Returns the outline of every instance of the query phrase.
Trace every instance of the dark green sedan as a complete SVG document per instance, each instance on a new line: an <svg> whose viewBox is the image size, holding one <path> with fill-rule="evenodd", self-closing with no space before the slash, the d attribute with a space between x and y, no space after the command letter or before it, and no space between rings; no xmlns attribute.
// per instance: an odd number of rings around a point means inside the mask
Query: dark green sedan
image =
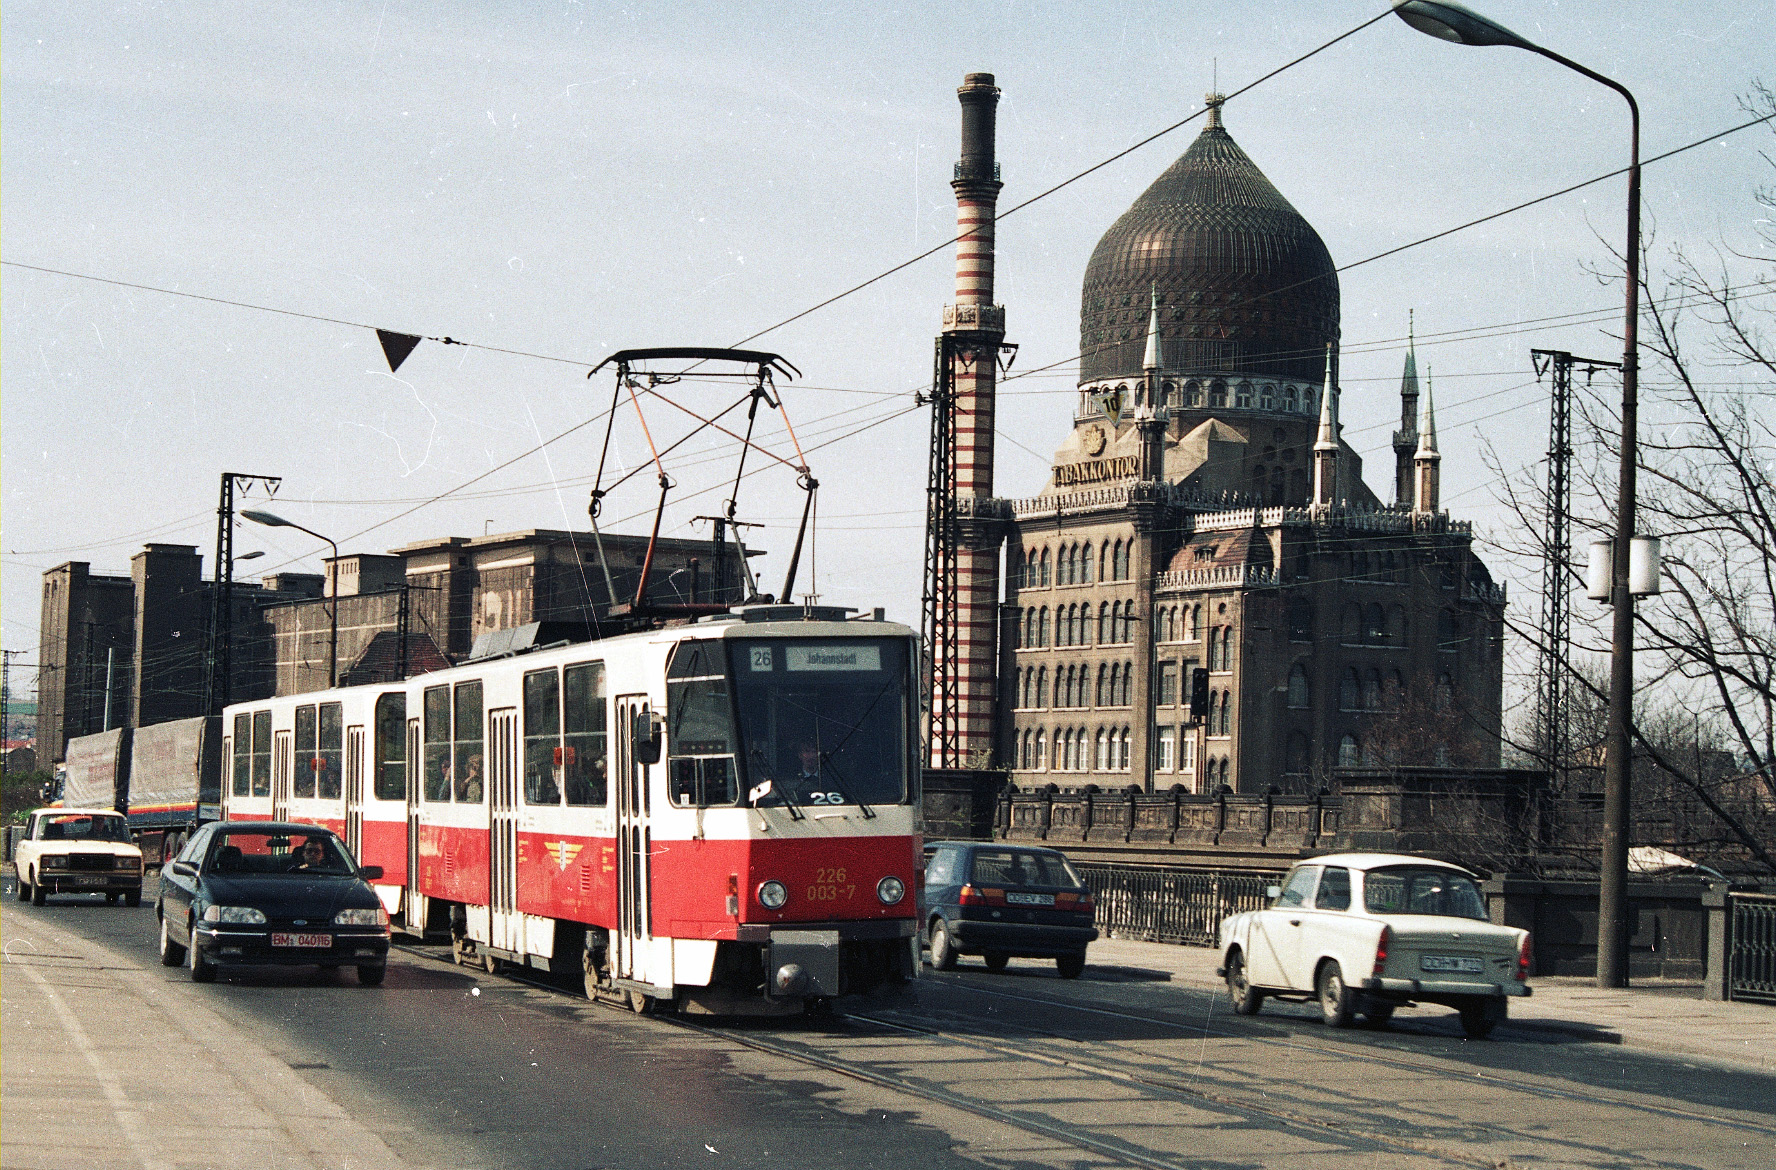
<svg viewBox="0 0 1776 1170"><path fill-rule="evenodd" d="M360 983L373 986L383 983L390 939L389 918L370 882L381 876L381 867L357 865L334 832L315 825L274 822L216 822L199 829L162 872L157 911L161 962L168 967L187 963L193 981L210 982L222 967L317 965L324 968L355 966Z"/></svg>

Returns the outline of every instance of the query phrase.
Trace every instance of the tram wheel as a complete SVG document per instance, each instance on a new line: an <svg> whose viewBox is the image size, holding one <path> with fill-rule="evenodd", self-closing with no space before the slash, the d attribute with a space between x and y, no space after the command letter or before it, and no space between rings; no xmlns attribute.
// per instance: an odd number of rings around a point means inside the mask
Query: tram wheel
<svg viewBox="0 0 1776 1170"><path fill-rule="evenodd" d="M630 990L629 995L629 1003L632 1011L639 1015L652 1015L656 1009L656 1002L655 998L638 991Z"/></svg>
<svg viewBox="0 0 1776 1170"><path fill-rule="evenodd" d="M490 975L496 973L498 961L491 952L482 952L480 958L480 963L485 972Z"/></svg>
<svg viewBox="0 0 1776 1170"><path fill-rule="evenodd" d="M452 957L455 964L461 966L467 966L475 964L477 960L474 947L471 941L465 937L452 937Z"/></svg>

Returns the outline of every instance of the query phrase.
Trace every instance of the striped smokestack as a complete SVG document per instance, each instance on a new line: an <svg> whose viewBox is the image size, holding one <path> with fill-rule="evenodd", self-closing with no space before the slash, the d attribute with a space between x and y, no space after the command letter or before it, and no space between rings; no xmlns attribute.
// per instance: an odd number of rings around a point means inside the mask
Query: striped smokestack
<svg viewBox="0 0 1776 1170"><path fill-rule="evenodd" d="M1002 186L995 154L996 108L1000 94L990 73L970 73L958 91L962 114L961 154L951 183L958 202L955 302L944 311L945 349L953 403L953 448L949 488L955 507L954 591L942 591L955 611L939 617L936 630L953 633L954 647L938 646L934 667L948 675L937 689L954 697L951 709L934 713L942 732L933 736L933 762L941 766L983 766L990 762L994 741L997 618L1000 595L1001 506L993 497L995 387L998 357L1005 330L1003 307L994 304L994 235L997 198Z"/></svg>

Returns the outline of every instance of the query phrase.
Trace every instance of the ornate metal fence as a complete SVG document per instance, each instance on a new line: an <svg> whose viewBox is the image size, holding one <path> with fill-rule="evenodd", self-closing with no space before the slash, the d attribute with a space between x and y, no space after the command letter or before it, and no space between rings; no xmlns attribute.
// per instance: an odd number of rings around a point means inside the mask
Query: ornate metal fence
<svg viewBox="0 0 1776 1170"><path fill-rule="evenodd" d="M1731 897L1732 916L1731 941L1730 997L1734 999L1776 999L1776 895L1764 894L1734 893Z"/></svg>
<svg viewBox="0 0 1776 1170"><path fill-rule="evenodd" d="M1073 861L1073 865L1094 894L1097 904L1096 924L1103 934L1126 938L1204 946L1216 946L1219 922L1230 914L1264 906L1266 887L1280 879L1277 873L1190 872L1166 867Z"/></svg>

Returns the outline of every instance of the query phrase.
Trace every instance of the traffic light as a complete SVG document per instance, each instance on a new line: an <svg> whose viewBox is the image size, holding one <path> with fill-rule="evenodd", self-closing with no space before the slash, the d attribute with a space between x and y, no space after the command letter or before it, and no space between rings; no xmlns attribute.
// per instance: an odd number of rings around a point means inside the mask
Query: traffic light
<svg viewBox="0 0 1776 1170"><path fill-rule="evenodd" d="M1197 667L1192 669L1190 683L1190 716L1193 721L1200 722L1206 718L1209 705L1209 672L1206 668Z"/></svg>

